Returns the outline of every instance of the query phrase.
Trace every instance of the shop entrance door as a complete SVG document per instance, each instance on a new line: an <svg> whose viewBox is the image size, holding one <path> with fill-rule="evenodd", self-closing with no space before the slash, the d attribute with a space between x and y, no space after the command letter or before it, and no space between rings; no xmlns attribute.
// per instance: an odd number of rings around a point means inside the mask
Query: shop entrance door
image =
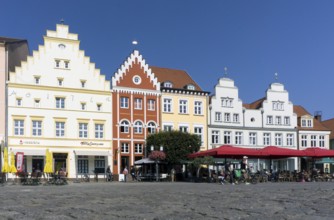
<svg viewBox="0 0 334 220"><path fill-rule="evenodd" d="M62 167L63 169L63 170L67 171L67 165L66 163L68 154L66 153L53 153L54 162L54 166L55 172L59 171Z"/></svg>

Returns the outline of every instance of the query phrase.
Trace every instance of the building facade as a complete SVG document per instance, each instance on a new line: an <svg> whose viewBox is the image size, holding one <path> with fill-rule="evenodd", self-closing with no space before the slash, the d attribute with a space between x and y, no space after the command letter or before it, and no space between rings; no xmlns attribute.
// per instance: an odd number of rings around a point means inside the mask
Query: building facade
<svg viewBox="0 0 334 220"><path fill-rule="evenodd" d="M161 122L160 115L160 99L161 95L160 88L160 84L155 75L146 63L139 51L135 50L127 59L112 78L112 103L109 105L112 106L112 120L113 130L112 134L113 144L113 174L120 174L125 167L129 168L136 161L146 156L146 147L145 142L148 135L153 134L160 131Z"/></svg>
<svg viewBox="0 0 334 220"><path fill-rule="evenodd" d="M78 174L91 173L93 169L104 173L106 166L112 164L112 142L111 135L112 131L111 120L111 95L110 84L90 60L80 48L80 42L77 34L70 33L68 25L58 24L55 31L48 30L44 39L44 43L24 62L11 73L8 85L8 124L9 152L24 152L24 163L26 171L30 172L39 167L42 171L45 161L45 153L48 148L53 153L54 163L54 170L57 171L61 168L66 169L69 178L75 178Z"/></svg>
<svg viewBox="0 0 334 220"><path fill-rule="evenodd" d="M207 150L207 109L209 93L202 90L199 86L190 76L186 71L156 67L151 67L161 85L161 118L162 124L161 129L165 131L176 130L196 134L200 137L202 144L199 150Z"/></svg>
<svg viewBox="0 0 334 220"><path fill-rule="evenodd" d="M215 87L215 93L211 98L208 117L209 149L215 148L224 145L231 145L248 148L263 148L267 146L276 146L293 149L297 149L297 117L293 110L293 105L289 99L289 95L282 84L278 83L272 83L266 92L266 96L250 104L244 104L239 97L238 88L234 85L234 81L226 77L222 77ZM280 160L273 160L270 168L270 161L261 159L249 159L250 166L255 170L269 169L280 170L295 170L298 166L296 158L289 158Z"/></svg>

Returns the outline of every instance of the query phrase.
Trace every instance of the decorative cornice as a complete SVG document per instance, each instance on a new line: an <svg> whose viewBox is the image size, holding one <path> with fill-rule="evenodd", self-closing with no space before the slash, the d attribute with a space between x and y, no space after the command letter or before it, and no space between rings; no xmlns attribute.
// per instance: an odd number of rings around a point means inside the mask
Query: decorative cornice
<svg viewBox="0 0 334 220"><path fill-rule="evenodd" d="M161 92L170 93L184 94L189 95L193 95L208 96L210 93L211 92L203 91L190 90L184 89L168 88L161 88Z"/></svg>

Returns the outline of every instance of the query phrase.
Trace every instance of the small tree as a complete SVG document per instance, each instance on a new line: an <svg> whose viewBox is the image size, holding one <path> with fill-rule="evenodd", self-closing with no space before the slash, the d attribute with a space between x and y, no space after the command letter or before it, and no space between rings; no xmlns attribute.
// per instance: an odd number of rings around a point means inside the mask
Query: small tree
<svg viewBox="0 0 334 220"><path fill-rule="evenodd" d="M148 146L153 146L157 147L162 146L164 147L164 151L166 154L166 161L172 165L179 164L183 161L188 159L187 156L192 153L198 151L201 144L201 141L198 135L188 133L179 131L163 131L158 133L150 135L147 138L146 147L149 154L150 152L150 147Z"/></svg>
<svg viewBox="0 0 334 220"><path fill-rule="evenodd" d="M208 165L208 173L210 177L211 175L211 171L210 173L209 165L213 165L215 162L213 158L214 157L208 156L204 157L199 157L195 158L192 162L193 165L197 168L196 177L199 178L200 169L202 168L202 165Z"/></svg>

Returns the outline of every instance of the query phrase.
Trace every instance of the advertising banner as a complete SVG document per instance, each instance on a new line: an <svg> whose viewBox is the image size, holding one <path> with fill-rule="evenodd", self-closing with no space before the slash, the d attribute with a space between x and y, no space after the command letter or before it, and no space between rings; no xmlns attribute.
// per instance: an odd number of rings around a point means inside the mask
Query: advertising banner
<svg viewBox="0 0 334 220"><path fill-rule="evenodd" d="M22 152L17 152L16 155L16 167L18 172L21 172L25 171L24 168L24 153Z"/></svg>

